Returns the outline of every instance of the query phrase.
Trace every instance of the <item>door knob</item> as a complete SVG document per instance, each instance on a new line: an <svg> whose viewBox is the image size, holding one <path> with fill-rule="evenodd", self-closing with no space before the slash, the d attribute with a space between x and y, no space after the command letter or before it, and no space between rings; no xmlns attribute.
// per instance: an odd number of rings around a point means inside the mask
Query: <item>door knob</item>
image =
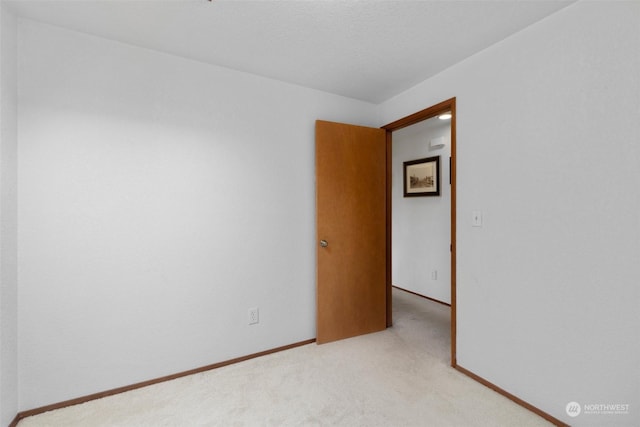
<svg viewBox="0 0 640 427"><path fill-rule="evenodd" d="M320 246L322 247L326 247L328 246L328 242L325 240L321 240L320 242Z"/></svg>

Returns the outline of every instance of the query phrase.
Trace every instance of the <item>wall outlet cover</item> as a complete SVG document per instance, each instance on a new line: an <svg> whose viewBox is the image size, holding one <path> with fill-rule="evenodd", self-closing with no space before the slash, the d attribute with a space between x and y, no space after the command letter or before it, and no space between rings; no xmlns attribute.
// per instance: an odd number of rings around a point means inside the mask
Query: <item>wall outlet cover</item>
<svg viewBox="0 0 640 427"><path fill-rule="evenodd" d="M248 311L248 323L249 325L258 324L259 322L259 309L257 308L250 308Z"/></svg>

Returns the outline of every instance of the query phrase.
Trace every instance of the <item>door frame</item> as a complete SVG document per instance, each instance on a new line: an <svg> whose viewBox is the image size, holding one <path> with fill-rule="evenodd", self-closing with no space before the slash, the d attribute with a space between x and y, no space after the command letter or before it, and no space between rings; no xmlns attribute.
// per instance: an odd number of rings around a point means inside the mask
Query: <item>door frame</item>
<svg viewBox="0 0 640 427"><path fill-rule="evenodd" d="M391 250L392 228L392 197L392 136L393 132L431 118L447 111L451 111L451 151L450 155L451 161L450 169L451 191L451 204L450 211L451 219L450 240L451 272L451 367L457 367L456 352L456 185L456 98L454 97L422 110L381 127L386 130L386 228L386 307L387 327L392 327L392 255Z"/></svg>

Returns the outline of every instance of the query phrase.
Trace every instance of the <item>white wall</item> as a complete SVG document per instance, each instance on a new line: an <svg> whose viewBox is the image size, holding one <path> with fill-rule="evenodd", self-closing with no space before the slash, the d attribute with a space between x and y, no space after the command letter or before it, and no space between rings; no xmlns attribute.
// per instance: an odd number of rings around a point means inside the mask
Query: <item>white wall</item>
<svg viewBox="0 0 640 427"><path fill-rule="evenodd" d="M451 301L450 270L450 203L449 166L450 144L450 122L433 118L405 128L393 133L392 158L392 283L396 286L448 303ZM440 156L440 197L403 197L403 162L432 156ZM430 148L429 141L439 137L445 138L446 144L444 148ZM435 270L436 280L431 276Z"/></svg>
<svg viewBox="0 0 640 427"><path fill-rule="evenodd" d="M381 124L389 122L449 98L457 96L458 199L457 330L458 364L571 425L640 425L640 309L640 191L640 29L640 2L579 2L472 57L380 106ZM584 415L569 419L564 410L569 401L585 404L610 403L630 404L630 415ZM484 211L484 228L471 228L471 211L478 209Z"/></svg>
<svg viewBox="0 0 640 427"><path fill-rule="evenodd" d="M315 293L314 120L319 119L374 125L376 109L373 105L22 20L19 35L19 275L20 410L24 410L237 357L315 337ZM260 308L260 325L247 326L247 309Z"/></svg>
<svg viewBox="0 0 640 427"><path fill-rule="evenodd" d="M17 170L17 88L16 67L17 57L16 18L0 3L0 425L7 426L15 416L18 408L17 339Z"/></svg>

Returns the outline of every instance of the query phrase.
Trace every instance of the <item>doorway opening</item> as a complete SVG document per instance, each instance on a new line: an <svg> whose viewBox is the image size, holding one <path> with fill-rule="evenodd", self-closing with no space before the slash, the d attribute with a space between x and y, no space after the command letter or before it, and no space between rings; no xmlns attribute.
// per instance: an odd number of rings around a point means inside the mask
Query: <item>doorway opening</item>
<svg viewBox="0 0 640 427"><path fill-rule="evenodd" d="M450 285L451 319L450 333L451 337L451 366L457 366L456 357L456 107L455 97L447 100L381 127L386 131L386 153L387 163L386 167L387 181L386 195L387 205L386 237L387 243L386 248L386 308L387 328L393 325L392 303L392 216L393 138L393 133L408 127L447 113L451 113L450 124L449 158L442 159L439 164L448 163L449 176L440 174L441 185L447 185L450 181L450 205L449 209L450 217L449 242L450 254Z"/></svg>

